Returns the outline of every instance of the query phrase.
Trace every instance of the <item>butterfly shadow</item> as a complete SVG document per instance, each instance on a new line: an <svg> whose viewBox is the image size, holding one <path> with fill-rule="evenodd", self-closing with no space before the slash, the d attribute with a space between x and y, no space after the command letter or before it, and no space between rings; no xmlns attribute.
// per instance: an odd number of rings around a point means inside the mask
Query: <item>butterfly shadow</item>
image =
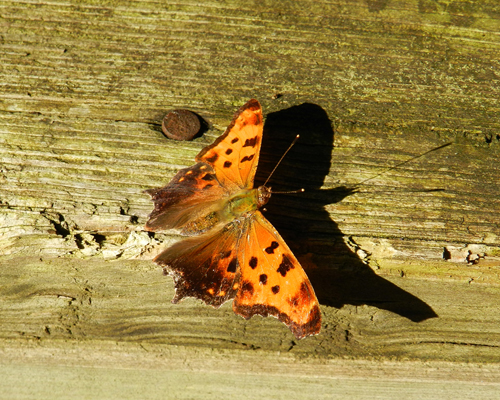
<svg viewBox="0 0 500 400"><path fill-rule="evenodd" d="M300 139L286 156L273 175L267 185L278 191L305 189L305 193L291 194L274 194L267 206L264 213L284 238L294 253L304 266L315 290L320 304L340 308L345 305L368 305L396 313L412 321L418 322L438 316L428 304L389 281L379 276L367 265L345 244L342 233L326 211L325 206L339 202L354 192L354 188L340 187L329 189L322 189L325 178L330 172L334 133L331 122L326 113L319 105L305 103L283 110L268 114L265 124L260 160L255 182L256 186L263 184L281 156L296 136L300 133ZM311 263L315 268L308 268Z"/></svg>

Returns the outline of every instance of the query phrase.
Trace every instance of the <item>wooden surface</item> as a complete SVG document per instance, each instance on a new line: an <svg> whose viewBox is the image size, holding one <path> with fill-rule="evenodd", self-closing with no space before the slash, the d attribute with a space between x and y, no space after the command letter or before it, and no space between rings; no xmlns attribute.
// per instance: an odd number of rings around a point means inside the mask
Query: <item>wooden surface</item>
<svg viewBox="0 0 500 400"><path fill-rule="evenodd" d="M379 1L185 2L0 1L0 183L0 398L65 398L70 389L73 398L203 398L231 393L240 398L291 398L402 398L498 398L500 387L500 125L499 120L500 22L496 2ZM153 205L143 190L164 185L178 169L192 164L196 154L223 132L235 111L251 97L261 100L266 118L263 146L257 181L262 183L296 133L302 137L271 179L273 190L307 189L302 195L273 195L266 212L306 269L320 301L324 318L322 334L296 342L287 328L274 319L255 317L248 322L234 315L228 303L217 311L191 299L172 306L173 284L150 259L178 237L144 232L143 226ZM174 142L162 136L160 124L167 110L187 107L208 121L208 132L192 142Z"/></svg>

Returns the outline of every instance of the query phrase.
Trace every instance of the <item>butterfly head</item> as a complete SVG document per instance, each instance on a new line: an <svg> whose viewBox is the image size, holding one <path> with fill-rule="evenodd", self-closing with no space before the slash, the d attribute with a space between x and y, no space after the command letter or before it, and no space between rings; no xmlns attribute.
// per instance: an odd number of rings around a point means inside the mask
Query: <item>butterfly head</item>
<svg viewBox="0 0 500 400"><path fill-rule="evenodd" d="M261 186L257 188L258 195L257 200L257 207L258 209L265 205L269 200L272 194L271 187Z"/></svg>

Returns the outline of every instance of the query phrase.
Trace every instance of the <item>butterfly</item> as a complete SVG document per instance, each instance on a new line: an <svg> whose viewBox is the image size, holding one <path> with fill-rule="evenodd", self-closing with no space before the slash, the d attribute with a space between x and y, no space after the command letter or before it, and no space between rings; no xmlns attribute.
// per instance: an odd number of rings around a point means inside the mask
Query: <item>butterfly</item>
<svg viewBox="0 0 500 400"><path fill-rule="evenodd" d="M154 202L154 208L145 227L149 231L175 229L182 235L189 237L177 242L158 255L153 261L162 266L165 274L172 276L175 284L175 295L172 302L177 303L185 297L197 298L216 308L233 298L233 311L247 320L254 315L275 317L289 327L297 339L318 334L321 328L321 314L318 301L307 275L281 236L259 210L271 198L271 188L264 186L253 188L263 135L263 118L261 105L253 98L238 110L226 131L212 144L204 148L195 158L196 164L180 170L164 188L146 190Z"/></svg>

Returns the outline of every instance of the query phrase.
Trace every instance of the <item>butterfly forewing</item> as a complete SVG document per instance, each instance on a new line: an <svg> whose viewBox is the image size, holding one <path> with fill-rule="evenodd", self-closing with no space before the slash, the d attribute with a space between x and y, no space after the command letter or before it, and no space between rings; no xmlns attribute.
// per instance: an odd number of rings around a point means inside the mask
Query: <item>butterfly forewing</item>
<svg viewBox="0 0 500 400"><path fill-rule="evenodd" d="M261 106L257 100L251 100L238 110L231 123L223 135L218 138L213 144L203 149L196 158L196 161L202 161L209 164L214 168L217 178L221 185L231 192L234 193L242 189L249 189L253 187L253 182L258 162L261 144L263 127L263 122Z"/></svg>
<svg viewBox="0 0 500 400"><path fill-rule="evenodd" d="M211 166L201 162L191 167L180 170L174 177L168 185L162 188L147 190L146 193L150 194L154 202L155 207L146 225L146 229L151 231L173 229L178 229L182 230L187 224L194 220L208 216L212 212L216 210L220 201L229 195L229 191L220 185ZM201 233L205 229L200 229Z"/></svg>

